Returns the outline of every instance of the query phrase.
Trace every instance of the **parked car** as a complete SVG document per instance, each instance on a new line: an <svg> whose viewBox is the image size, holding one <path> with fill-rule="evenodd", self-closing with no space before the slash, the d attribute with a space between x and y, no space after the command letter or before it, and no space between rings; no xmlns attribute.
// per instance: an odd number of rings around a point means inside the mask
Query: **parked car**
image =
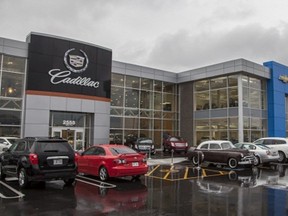
<svg viewBox="0 0 288 216"><path fill-rule="evenodd" d="M112 144L123 144L122 139L122 134L120 133L110 133L109 138L109 143ZM124 141L125 143L125 140Z"/></svg>
<svg viewBox="0 0 288 216"><path fill-rule="evenodd" d="M16 142L19 138L17 137L0 137L0 154L3 150L3 148L10 148L10 146Z"/></svg>
<svg viewBox="0 0 288 216"><path fill-rule="evenodd" d="M163 140L163 151L164 153L167 149L170 153L173 149L174 152L183 152L187 153L188 148L188 144L186 140L181 137L177 136L169 136L168 138Z"/></svg>
<svg viewBox="0 0 288 216"><path fill-rule="evenodd" d="M279 158L278 162L282 163L286 162L286 161L288 157L288 140L287 138L277 137L267 137L263 138L260 138L253 142L255 144L263 144L269 147L272 147L277 150L279 154Z"/></svg>
<svg viewBox="0 0 288 216"><path fill-rule="evenodd" d="M148 171L148 166L146 162L146 156L138 153L134 150L129 147L122 145L103 144L101 145L96 145L92 146L82 153L80 155L78 159L78 172L81 173L95 176L99 176L102 181L106 181L110 177L122 177L127 176L138 177L147 173Z"/></svg>
<svg viewBox="0 0 288 216"><path fill-rule="evenodd" d="M271 162L276 162L279 160L279 156L278 151L274 149L267 146L261 144L245 143L236 143L238 144L234 144L236 148L242 149L246 149L251 152L254 153L255 157L254 165L257 166L260 164L268 164Z"/></svg>
<svg viewBox="0 0 288 216"><path fill-rule="evenodd" d="M211 140L209 141L205 141L201 143L196 147L190 147L187 154L189 160L191 160L194 165L198 165L202 162L206 162L214 164L228 165L229 167L233 169L238 167L238 165L254 165L254 155L247 150L237 149L230 141L224 140Z"/></svg>
<svg viewBox="0 0 288 216"><path fill-rule="evenodd" d="M135 143L132 144L131 147L132 148L138 152L141 152L149 154L149 153L151 154L155 154L156 152L154 143L152 139L150 138L138 138Z"/></svg>
<svg viewBox="0 0 288 216"><path fill-rule="evenodd" d="M3 153L0 156L0 179L4 180L6 176L18 177L19 186L22 188L27 188L32 181L41 181L61 179L68 185L71 185L74 181L77 173L76 158L74 151L67 141L67 140L51 138L32 137L28 138L20 139L9 148L10 149L5 148Z"/></svg>

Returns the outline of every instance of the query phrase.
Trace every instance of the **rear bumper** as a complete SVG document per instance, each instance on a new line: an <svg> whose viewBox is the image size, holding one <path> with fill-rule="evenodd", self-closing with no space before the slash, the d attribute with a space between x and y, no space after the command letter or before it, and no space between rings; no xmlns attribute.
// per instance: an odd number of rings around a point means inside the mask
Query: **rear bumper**
<svg viewBox="0 0 288 216"><path fill-rule="evenodd" d="M171 150L175 151L173 152L178 152L182 151L187 152L188 151L188 147L179 147L175 146L177 147L173 146L172 145Z"/></svg>
<svg viewBox="0 0 288 216"><path fill-rule="evenodd" d="M145 165L141 165L138 167L118 167L113 167L110 171L109 176L112 177L122 177L127 176L142 175L146 174L148 171L148 166L147 164Z"/></svg>
<svg viewBox="0 0 288 216"><path fill-rule="evenodd" d="M44 170L46 171L38 170L33 170L27 171L27 174L29 181L37 181L56 180L65 180L75 178L77 174L77 169L75 168L71 169L53 170Z"/></svg>
<svg viewBox="0 0 288 216"><path fill-rule="evenodd" d="M279 156L272 156L268 157L262 158L262 163L263 163L278 162L279 158Z"/></svg>

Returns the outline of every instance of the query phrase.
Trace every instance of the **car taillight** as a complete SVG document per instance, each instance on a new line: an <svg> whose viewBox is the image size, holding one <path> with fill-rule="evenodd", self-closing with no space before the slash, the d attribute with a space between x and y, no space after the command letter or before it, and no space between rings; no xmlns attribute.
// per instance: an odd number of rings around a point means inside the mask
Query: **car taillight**
<svg viewBox="0 0 288 216"><path fill-rule="evenodd" d="M74 154L74 160L76 164L78 162L79 154L77 153Z"/></svg>
<svg viewBox="0 0 288 216"><path fill-rule="evenodd" d="M126 162L126 160L124 159L116 159L115 158L114 163L119 164L125 164Z"/></svg>
<svg viewBox="0 0 288 216"><path fill-rule="evenodd" d="M37 165L39 163L38 159L38 155L33 153L32 153L30 154L29 155L29 159L32 165Z"/></svg>

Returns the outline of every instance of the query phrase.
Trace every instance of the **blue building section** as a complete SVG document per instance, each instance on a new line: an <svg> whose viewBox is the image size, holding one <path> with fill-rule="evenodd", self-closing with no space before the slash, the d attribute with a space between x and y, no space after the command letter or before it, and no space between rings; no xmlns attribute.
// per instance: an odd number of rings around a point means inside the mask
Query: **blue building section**
<svg viewBox="0 0 288 216"><path fill-rule="evenodd" d="M268 110L268 136L273 137L286 137L286 119L285 110L286 98L288 94L288 67L279 63L272 61L268 62L265 62L263 65L271 69L271 79L267 81L267 88Z"/></svg>

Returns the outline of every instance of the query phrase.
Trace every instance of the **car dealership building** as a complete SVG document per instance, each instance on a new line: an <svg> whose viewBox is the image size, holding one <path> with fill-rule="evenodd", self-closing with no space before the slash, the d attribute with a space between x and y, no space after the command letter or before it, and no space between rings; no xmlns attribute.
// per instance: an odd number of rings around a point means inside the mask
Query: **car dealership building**
<svg viewBox="0 0 288 216"><path fill-rule="evenodd" d="M26 42L0 38L0 136L58 136L68 139L75 149L81 149L93 144L112 142L124 143L132 137L146 136L154 140L157 148L161 149L161 141L164 134L179 135L185 138L190 145L195 145L204 139L227 139L234 142L243 141L252 141L260 137L269 136L277 136L286 137L288 129L287 122L288 67L276 62L266 62L262 65L243 59L238 59L187 71L176 73L112 60L112 50L96 45L70 39L38 33L32 33L27 36Z"/></svg>

